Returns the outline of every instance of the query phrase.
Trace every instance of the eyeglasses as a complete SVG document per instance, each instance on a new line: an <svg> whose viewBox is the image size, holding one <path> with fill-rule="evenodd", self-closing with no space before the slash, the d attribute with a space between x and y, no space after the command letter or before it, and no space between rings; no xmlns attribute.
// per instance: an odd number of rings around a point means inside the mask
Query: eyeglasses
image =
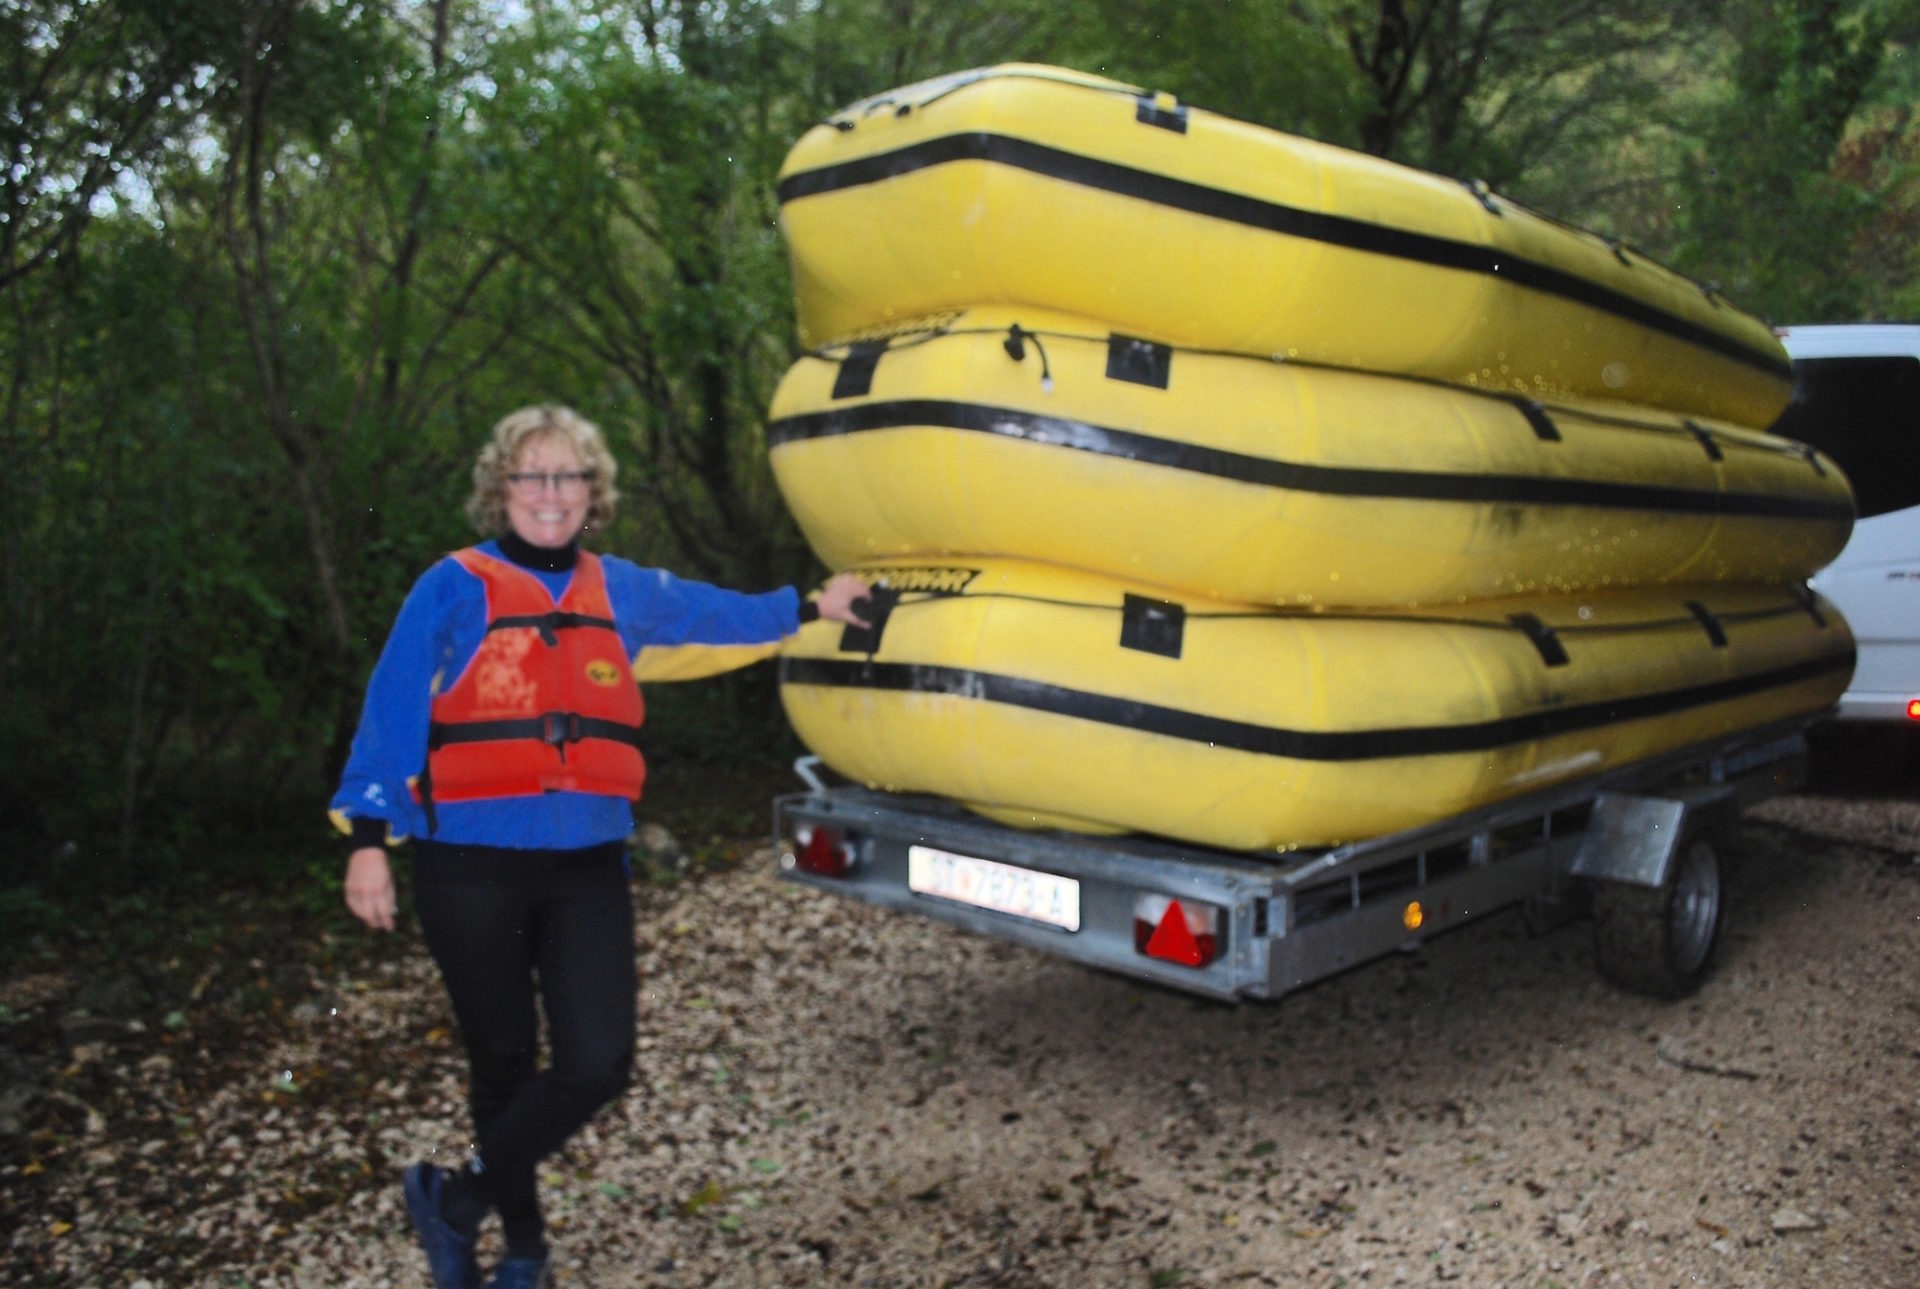
<svg viewBox="0 0 1920 1289"><path fill-rule="evenodd" d="M584 470L549 472L513 472L506 475L507 482L517 492L528 495L538 494L550 486L560 493L578 493L585 490L594 477L594 470Z"/></svg>

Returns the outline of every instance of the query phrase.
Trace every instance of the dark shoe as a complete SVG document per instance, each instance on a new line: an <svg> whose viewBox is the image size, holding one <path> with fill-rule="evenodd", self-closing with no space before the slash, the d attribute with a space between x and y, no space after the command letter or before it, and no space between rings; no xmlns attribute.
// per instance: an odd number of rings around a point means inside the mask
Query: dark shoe
<svg viewBox="0 0 1920 1289"><path fill-rule="evenodd" d="M485 1289L542 1289L547 1284L551 1261L549 1256L543 1255L537 1258L506 1258L497 1266Z"/></svg>
<svg viewBox="0 0 1920 1289"><path fill-rule="evenodd" d="M435 1166L422 1162L408 1166L403 1175L403 1188L409 1213L437 1289L480 1289L479 1273L474 1254L474 1238L456 1231L444 1218L441 1198L447 1174Z"/></svg>

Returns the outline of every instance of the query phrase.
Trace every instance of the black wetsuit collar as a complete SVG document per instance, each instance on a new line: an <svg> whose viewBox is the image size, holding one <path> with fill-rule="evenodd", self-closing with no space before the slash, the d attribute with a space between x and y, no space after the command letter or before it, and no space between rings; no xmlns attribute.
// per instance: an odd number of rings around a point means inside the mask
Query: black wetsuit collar
<svg viewBox="0 0 1920 1289"><path fill-rule="evenodd" d="M498 536L497 542L502 554L515 565L546 572L570 571L575 565L579 551L579 544L577 539L560 548L537 547L510 530Z"/></svg>

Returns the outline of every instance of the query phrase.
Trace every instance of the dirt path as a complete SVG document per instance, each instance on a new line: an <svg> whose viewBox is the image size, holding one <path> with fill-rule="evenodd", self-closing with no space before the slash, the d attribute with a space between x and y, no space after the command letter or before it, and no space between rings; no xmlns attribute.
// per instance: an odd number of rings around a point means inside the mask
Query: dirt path
<svg viewBox="0 0 1920 1289"><path fill-rule="evenodd" d="M638 1085L548 1176L561 1285L1527 1285L1891 1286L1920 1283L1920 804L1802 798L1771 802L1748 821L1717 972L1693 1000L1662 1006L1598 984L1583 922L1535 940L1505 914L1272 1004L1207 1004L798 889L773 878L768 854L701 882L641 890L642 1047ZM429 966L417 948L371 978L335 980L330 1006L280 1021L259 1078L297 1084L351 1053L387 1073L345 1094L267 1097L246 1086L213 1091L195 1106L198 1163L228 1182L176 1207L177 1238L130 1247L111 1192L78 1209L58 1242L25 1224L9 1240L41 1282L137 1284L146 1258L149 1286L424 1284L389 1170L426 1149L461 1152L458 1057ZM334 1199L293 1202L322 1175L339 1179ZM115 1130L116 1157L139 1159L142 1143Z"/></svg>

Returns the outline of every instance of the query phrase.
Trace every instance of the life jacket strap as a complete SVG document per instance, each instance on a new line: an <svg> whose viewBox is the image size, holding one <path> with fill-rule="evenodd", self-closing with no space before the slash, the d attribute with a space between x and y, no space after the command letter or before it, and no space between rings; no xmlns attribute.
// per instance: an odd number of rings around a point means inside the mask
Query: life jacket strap
<svg viewBox="0 0 1920 1289"><path fill-rule="evenodd" d="M491 621L487 628L488 632L510 629L536 628L547 647L555 647L558 643L557 632L564 629L597 628L616 630L616 624L609 618L564 611L555 610L540 614L502 616Z"/></svg>
<svg viewBox="0 0 1920 1289"><path fill-rule="evenodd" d="M564 745L590 738L603 739L640 747L639 727L600 718L582 716L576 713L554 711L532 717L501 720L430 724L428 745L430 751L452 744L530 739L564 750Z"/></svg>

